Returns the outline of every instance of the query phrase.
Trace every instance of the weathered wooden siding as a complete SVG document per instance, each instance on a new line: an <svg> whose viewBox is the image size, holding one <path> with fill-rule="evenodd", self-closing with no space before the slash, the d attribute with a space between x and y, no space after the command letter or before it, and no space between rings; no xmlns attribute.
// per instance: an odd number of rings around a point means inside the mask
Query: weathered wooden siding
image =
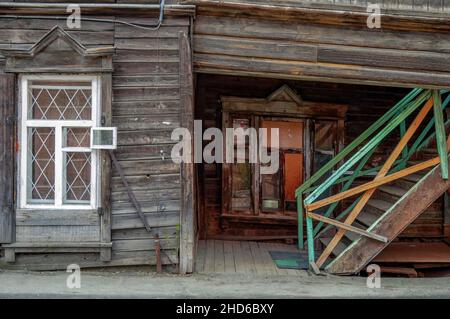
<svg viewBox="0 0 450 319"><path fill-rule="evenodd" d="M3 92L0 96L0 156L0 243L10 243L14 238L14 214L12 205L13 203L13 189L14 179L13 177L14 167L13 163L14 159L13 151L14 147L14 141L12 137L13 129L12 125L8 125L12 121L8 121L8 117L14 116L14 105L15 101L14 90L14 75L2 74L0 71L0 92Z"/></svg>
<svg viewBox="0 0 450 319"><path fill-rule="evenodd" d="M374 1L366 0L227 0L223 2L236 3L261 4L293 7L313 5L332 5L353 6L366 7L370 3L374 3ZM382 0L377 2L382 8L391 9L397 9L424 12L445 12L450 10L450 4L445 0ZM111 3L134 4L142 3L143 4L159 4L160 0L96 0L95 3ZM41 0L6 0L5 2L18 2L37 3L44 2ZM174 4L188 2L194 2L196 1L176 0L165 0L166 4ZM58 2L59 3L72 3L75 1L67 0L58 1L52 0L47 0L46 3ZM77 3L92 3L88 0L78 0Z"/></svg>
<svg viewBox="0 0 450 319"><path fill-rule="evenodd" d="M161 0L96 0L95 3L112 3L133 4L159 4ZM58 1L54 0L48 0L44 1L40 0L10 0L4 1L4 0L1 2L10 2L33 3L44 3L42 2L49 3L92 3L92 1L86 0L79 0L75 1L67 0L62 0ZM175 4L179 1L175 0L166 0L165 3L168 4Z"/></svg>
<svg viewBox="0 0 450 319"><path fill-rule="evenodd" d="M180 217L180 166L172 162L170 155L173 142L170 138L173 129L181 126L179 66L179 32L189 32L189 18L166 18L162 27L156 31L137 29L122 25L116 25L115 34L116 54L114 58L113 93L113 125L119 128L117 157L123 168L128 181L142 207L150 225L156 229L161 239L161 245L168 253L171 259L176 262L179 243ZM112 223L113 259L137 259L148 260L154 258L154 239L145 229L134 208L128 199L125 189L115 169L112 178ZM151 24L154 20L142 18L130 18L125 21Z"/></svg>
<svg viewBox="0 0 450 319"><path fill-rule="evenodd" d="M240 4L250 4L285 7L300 7L337 8L339 7L353 9L360 7L366 8L369 4L378 4L383 9L408 11L417 12L446 12L450 11L450 3L445 0L382 0L378 1L364 0L225 0L221 3ZM181 2L195 3L200 5L209 1L197 0L185 0Z"/></svg>
<svg viewBox="0 0 450 319"><path fill-rule="evenodd" d="M179 33L184 32L189 35L190 18L186 16L172 17L168 16L159 30L145 30L112 23L83 21L81 30L68 30L65 21L41 19L0 19L0 48L16 46L30 47L54 26L59 25L77 40L87 47L94 46L113 45L117 48L113 59L114 69L112 80L112 125L118 127L118 147L116 154L128 181L142 207L150 225L161 238L163 264L178 263L178 258L180 223L180 166L170 159L171 148L174 142L170 139L172 130L181 125L179 66ZM114 168L111 177L112 237L112 260L109 264L100 262L98 254L78 254L75 249L54 249L55 252L74 252L70 254L52 255L38 255L17 254L17 264L25 263L36 264L36 269L57 268L64 267L65 262L76 262L83 266L154 264L156 259L154 252L154 238L145 229L135 209L130 202L118 173ZM37 241L64 242L97 241L100 226L96 224L77 225L75 217L73 225L61 224L49 230L42 225L28 225L26 217L19 219L16 233L21 242ZM123 21L153 24L157 21L155 17L147 18L119 16ZM88 233L92 236L80 238L81 233ZM115 17L104 16L100 18L115 19Z"/></svg>
<svg viewBox="0 0 450 319"><path fill-rule="evenodd" d="M369 29L366 25L366 20L351 25L337 24L331 17L305 22L303 15L284 17L273 17L270 11L261 10L254 17L249 9L246 15L242 12L214 11L213 7L203 9L200 5L194 27L194 64L196 72L243 75L295 79L306 79L355 83L413 87L450 87L449 63L450 59L450 33L446 30L427 30L415 31L413 23L404 23L404 30L401 23L394 27L382 25L382 29Z"/></svg>
<svg viewBox="0 0 450 319"><path fill-rule="evenodd" d="M378 2L381 8L392 9L398 9L416 11L431 11L429 12L438 11L446 11L450 10L450 4L445 0L383 0ZM375 3L375 1L365 0L296 0L292 1L284 1L291 4L306 3L334 4L339 5L351 5L362 6L366 7L369 3Z"/></svg>

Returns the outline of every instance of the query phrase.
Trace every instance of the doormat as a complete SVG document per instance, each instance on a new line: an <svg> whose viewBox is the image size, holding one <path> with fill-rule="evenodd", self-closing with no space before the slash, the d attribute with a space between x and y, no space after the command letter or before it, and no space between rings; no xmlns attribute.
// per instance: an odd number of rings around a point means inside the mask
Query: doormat
<svg viewBox="0 0 450 319"><path fill-rule="evenodd" d="M294 252L276 251L269 251L270 254L277 267L280 269L305 269L305 270L309 268L308 257L308 253L305 251Z"/></svg>

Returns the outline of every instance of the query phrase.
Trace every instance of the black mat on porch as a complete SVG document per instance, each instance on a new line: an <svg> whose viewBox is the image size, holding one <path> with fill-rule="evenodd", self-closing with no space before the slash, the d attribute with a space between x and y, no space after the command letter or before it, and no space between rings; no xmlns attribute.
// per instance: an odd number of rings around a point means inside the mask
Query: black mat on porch
<svg viewBox="0 0 450 319"><path fill-rule="evenodd" d="M277 267L281 269L309 269L308 259L308 255L307 251L292 252L280 251L269 251L270 254Z"/></svg>

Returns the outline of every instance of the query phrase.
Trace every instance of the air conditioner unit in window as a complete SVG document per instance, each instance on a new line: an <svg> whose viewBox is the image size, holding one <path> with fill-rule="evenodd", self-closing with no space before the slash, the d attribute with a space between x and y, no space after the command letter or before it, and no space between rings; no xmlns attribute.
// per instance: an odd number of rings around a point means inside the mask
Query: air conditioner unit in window
<svg viewBox="0 0 450 319"><path fill-rule="evenodd" d="M91 142L91 149L117 149L117 127L92 127L91 130L91 136L90 134Z"/></svg>

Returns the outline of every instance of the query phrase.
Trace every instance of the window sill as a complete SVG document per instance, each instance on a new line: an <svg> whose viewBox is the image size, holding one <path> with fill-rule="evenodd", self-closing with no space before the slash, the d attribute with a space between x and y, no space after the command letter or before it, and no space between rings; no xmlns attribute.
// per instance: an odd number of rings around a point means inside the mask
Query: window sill
<svg viewBox="0 0 450 319"><path fill-rule="evenodd" d="M105 243L103 242L40 242L42 243L36 242L17 242L10 244L3 244L2 247L5 248L18 248L16 249L23 248L112 248L112 242Z"/></svg>

